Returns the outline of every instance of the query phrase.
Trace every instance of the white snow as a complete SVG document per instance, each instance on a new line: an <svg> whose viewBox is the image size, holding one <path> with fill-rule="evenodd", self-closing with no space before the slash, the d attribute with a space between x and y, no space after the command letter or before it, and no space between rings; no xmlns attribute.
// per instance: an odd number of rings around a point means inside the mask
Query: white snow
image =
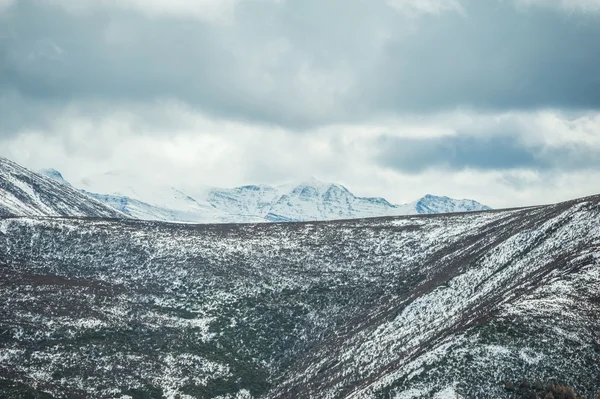
<svg viewBox="0 0 600 399"><path fill-rule="evenodd" d="M433 399L457 399L462 397L456 392L454 387L453 386L449 386L433 395Z"/></svg>
<svg viewBox="0 0 600 399"><path fill-rule="evenodd" d="M422 397L427 391L422 389L411 388L409 389L399 393L395 396L395 399L410 399Z"/></svg>

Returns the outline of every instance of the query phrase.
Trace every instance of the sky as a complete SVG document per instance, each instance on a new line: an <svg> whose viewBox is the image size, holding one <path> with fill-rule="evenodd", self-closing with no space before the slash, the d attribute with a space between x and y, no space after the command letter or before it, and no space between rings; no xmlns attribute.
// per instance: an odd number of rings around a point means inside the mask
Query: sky
<svg viewBox="0 0 600 399"><path fill-rule="evenodd" d="M407 203L427 193L474 199L496 208L547 203L600 193L600 0L93 0L0 0L0 154L35 170L52 167L61 171L67 180L77 181L110 171L126 171L139 184L145 182L191 190L200 186L230 187L247 184L281 184L313 178L344 184L357 195L381 196L395 203Z"/></svg>

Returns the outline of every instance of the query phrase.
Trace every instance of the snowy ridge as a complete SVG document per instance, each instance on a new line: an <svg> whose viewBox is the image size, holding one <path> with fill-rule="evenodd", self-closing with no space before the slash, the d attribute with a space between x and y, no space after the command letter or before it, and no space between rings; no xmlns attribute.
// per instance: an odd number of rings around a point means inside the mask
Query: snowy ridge
<svg viewBox="0 0 600 399"><path fill-rule="evenodd" d="M126 217L124 214L92 198L81 193L64 182L61 175L56 171L47 171L51 178L30 171L7 159L0 157L0 216L78 216L101 217Z"/></svg>
<svg viewBox="0 0 600 399"><path fill-rule="evenodd" d="M586 399L600 393L600 195L554 205L499 211L280 224L194 225L130 220L0 218L0 305L0 378L13 395L46 392L62 397L267 398L369 398L515 398L514 384L525 381L571 385ZM298 196L313 196L315 192L299 190Z"/></svg>
<svg viewBox="0 0 600 399"><path fill-rule="evenodd" d="M427 195L415 202L402 205L394 205L382 198L357 197L342 185L327 183L314 179L298 184L274 187L265 185L250 185L232 188L200 188L191 194L174 187L157 187L150 182L143 182L138 185L146 189L135 188L130 184L139 180L122 172L112 172L84 180L75 186L80 187L84 192L133 217L146 220L172 221L198 223L286 222L311 221L419 214L465 212L492 209L473 200L456 200L446 197ZM65 183L61 174L51 169L47 175Z"/></svg>
<svg viewBox="0 0 600 399"><path fill-rule="evenodd" d="M314 179L307 182L299 184L284 194L271 205L266 216L268 221L295 221L328 220L397 215L404 214L401 208L393 205L381 198L366 198L354 196L348 189L341 185L324 183Z"/></svg>
<svg viewBox="0 0 600 399"><path fill-rule="evenodd" d="M491 208L484 206L476 201L467 199L459 200L454 199L444 196L442 197L428 194L414 203L414 208L418 214L454 213L455 212L467 212L485 210L490 210Z"/></svg>

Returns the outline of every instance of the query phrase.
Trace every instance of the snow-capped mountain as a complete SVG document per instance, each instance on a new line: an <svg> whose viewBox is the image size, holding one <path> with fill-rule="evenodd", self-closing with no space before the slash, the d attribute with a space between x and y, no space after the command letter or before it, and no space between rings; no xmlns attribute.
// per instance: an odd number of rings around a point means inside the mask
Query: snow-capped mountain
<svg viewBox="0 0 600 399"><path fill-rule="evenodd" d="M127 217L123 214L101 202L87 196L65 183L58 171L46 171L52 178L32 172L5 158L0 157L0 216L77 216L100 217Z"/></svg>
<svg viewBox="0 0 600 399"><path fill-rule="evenodd" d="M569 392L561 385L573 386L583 398L595 398L600 389L600 195L555 205L498 211L298 223L215 225L193 225L122 219L0 218L0 396L8 398L130 398L307 399L576 398L575 394L552 396L550 390ZM303 187L293 198L312 198L316 193ZM342 190L329 192L332 198L345 197Z"/></svg>
<svg viewBox="0 0 600 399"><path fill-rule="evenodd" d="M213 188L206 190L205 199L212 207L235 217L256 219L256 221L264 221L265 217L275 202L281 197L281 193L279 189L265 185L248 185L229 189L223 189Z"/></svg>
<svg viewBox="0 0 600 399"><path fill-rule="evenodd" d="M295 186L280 196L277 200L273 202L266 215L266 219L270 221L297 221L320 220L329 220L394 215L401 214L400 208L391 204L382 198L369 198L357 197L342 185L326 183L313 179Z"/></svg>
<svg viewBox="0 0 600 399"><path fill-rule="evenodd" d="M357 197L342 185L322 182L314 178L299 184L272 187L267 185L250 185L232 188L217 188L207 187L195 189L193 194L177 188L156 186L150 182L139 182L138 178L128 175L124 172L113 172L82 180L74 185L89 195L133 217L146 220L173 221L199 223L231 223L330 220L342 219L434 213L463 212L492 209L475 201L469 200L457 200L446 197L427 195L411 204L395 205L381 198ZM64 183L61 174L51 169L48 175ZM137 183L134 188L132 181Z"/></svg>
<svg viewBox="0 0 600 399"><path fill-rule="evenodd" d="M477 201L465 199L460 200L454 199L444 196L436 196L428 194L413 203L409 204L411 212L414 208L415 214L430 214L445 213L466 212L486 210L490 210L491 208L481 204Z"/></svg>

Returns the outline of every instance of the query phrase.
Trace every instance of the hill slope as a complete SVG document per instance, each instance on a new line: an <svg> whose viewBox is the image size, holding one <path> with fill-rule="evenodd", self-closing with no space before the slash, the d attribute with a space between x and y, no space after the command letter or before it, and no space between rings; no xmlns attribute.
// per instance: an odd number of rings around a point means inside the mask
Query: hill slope
<svg viewBox="0 0 600 399"><path fill-rule="evenodd" d="M514 398L503 384L525 380L555 381L573 386L587 397L600 391L600 196L555 205L504 211L311 223L197 226L128 220L98 220L9 218L0 221L0 385L12 398L27 392L46 392L58 397L105 397L258 398L435 398L462 396L468 398Z"/></svg>
<svg viewBox="0 0 600 399"><path fill-rule="evenodd" d="M106 205L89 197L70 187L46 176L32 172L7 159L0 157L0 216L77 216L100 217L125 217L125 215Z"/></svg>

